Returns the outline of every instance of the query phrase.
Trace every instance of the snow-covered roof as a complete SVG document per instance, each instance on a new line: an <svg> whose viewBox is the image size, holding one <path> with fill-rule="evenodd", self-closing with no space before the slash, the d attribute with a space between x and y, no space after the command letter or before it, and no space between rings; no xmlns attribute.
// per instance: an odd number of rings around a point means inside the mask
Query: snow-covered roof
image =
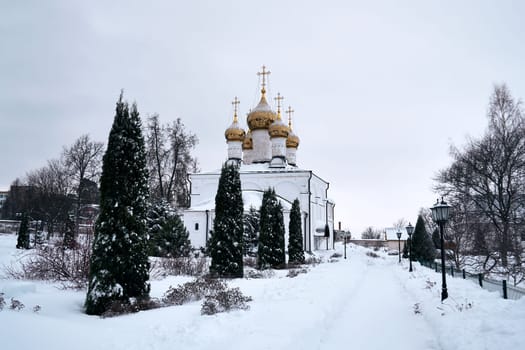
<svg viewBox="0 0 525 350"><path fill-rule="evenodd" d="M243 190L242 193L244 211L248 211L252 205L254 208L259 209L262 203L263 192L250 190ZM189 208L188 211L198 211L215 210L215 202L213 198L196 204ZM283 208L286 212L291 210L291 203L281 198L277 197Z"/></svg>
<svg viewBox="0 0 525 350"><path fill-rule="evenodd" d="M269 162L266 163L241 164L240 171L241 173L254 172L265 172L263 171L274 172L293 171L297 172L304 171L309 171L293 166L287 164L285 167L277 169L269 167ZM222 169L217 169L210 171L195 173L196 174L220 174Z"/></svg>
<svg viewBox="0 0 525 350"><path fill-rule="evenodd" d="M397 232L401 231L402 235L401 236L401 240L406 240L408 239L408 235L405 228L398 229L398 228L391 227L389 228L385 228L386 241L387 240L398 240L397 233Z"/></svg>

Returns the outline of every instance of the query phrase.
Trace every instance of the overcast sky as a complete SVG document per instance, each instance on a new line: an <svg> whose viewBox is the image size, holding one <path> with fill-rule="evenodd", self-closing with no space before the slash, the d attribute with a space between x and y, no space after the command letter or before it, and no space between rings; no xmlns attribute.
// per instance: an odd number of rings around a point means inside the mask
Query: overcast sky
<svg viewBox="0 0 525 350"><path fill-rule="evenodd" d="M450 144L462 145L468 135L477 137L485 130L487 102L495 83L506 82L515 97L525 98L525 5L519 1L171 1L3 1L0 6L0 189L7 189L13 180L43 165L82 134L89 133L93 139L106 142L114 115L114 107L121 88L125 89L125 99L136 102L143 117L157 112L164 123L180 117L188 128L199 136L200 142L195 152L202 170L218 169L227 156L224 132L231 122L233 96L240 98L240 113L243 117L259 100L257 72L264 63L271 71L269 93L272 98L279 92L285 97L284 105L294 108L294 130L301 139L297 157L300 168L311 169L330 183L329 196L336 201L335 219L358 236L367 225L382 228L403 217L415 223L419 209L433 204L437 196L432 190L434 174L451 163L448 153Z"/></svg>

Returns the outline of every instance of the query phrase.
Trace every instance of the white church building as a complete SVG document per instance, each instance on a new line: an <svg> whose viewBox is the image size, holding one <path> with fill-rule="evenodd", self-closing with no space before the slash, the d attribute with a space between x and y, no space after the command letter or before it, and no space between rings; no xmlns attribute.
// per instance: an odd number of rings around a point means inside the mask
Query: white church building
<svg viewBox="0 0 525 350"><path fill-rule="evenodd" d="M257 106L251 110L247 117L247 132L239 123L237 115L237 98L233 103L235 108L233 122L225 131L228 158L227 162L238 164L239 168L244 209L247 213L251 207L260 208L264 191L270 187L274 189L284 209L284 221L286 229L286 245L288 241L289 212L293 201L299 199L302 216L303 247L307 251L326 249L332 249L334 241L334 202L328 198L329 183L310 170L300 168L297 163L297 151L299 144L299 138L292 130L291 116L292 110L288 109L288 125L284 123L281 116L280 95L276 96L277 104L277 112L273 111L266 99L266 77L269 73L263 65L262 73L258 73L262 78L261 99ZM184 211L184 223L189 232L191 243L194 247L204 247L210 236L213 225L216 194L221 170L189 174L190 187L190 208Z"/></svg>

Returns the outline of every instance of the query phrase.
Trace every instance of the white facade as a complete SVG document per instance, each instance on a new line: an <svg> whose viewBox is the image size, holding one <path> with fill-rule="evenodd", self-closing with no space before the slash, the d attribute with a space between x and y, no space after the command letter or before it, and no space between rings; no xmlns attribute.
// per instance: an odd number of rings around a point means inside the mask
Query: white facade
<svg viewBox="0 0 525 350"><path fill-rule="evenodd" d="M271 169L268 163L261 164L243 165L240 168L241 187L243 192L243 203L246 212L252 206L259 209L261 204L263 192L271 187L275 189L276 193L284 208L284 218L286 230L286 245L288 240L289 212L293 201L298 198L300 203L302 218L303 246L306 251L333 248L334 212L334 203L327 198L329 183L320 178L311 171L288 166L280 170ZM191 190L191 207L183 213L185 225L189 232L191 242L194 247L204 247L213 227L215 200L221 170L215 172L190 174ZM329 237L325 237L325 228L327 224L329 229Z"/></svg>

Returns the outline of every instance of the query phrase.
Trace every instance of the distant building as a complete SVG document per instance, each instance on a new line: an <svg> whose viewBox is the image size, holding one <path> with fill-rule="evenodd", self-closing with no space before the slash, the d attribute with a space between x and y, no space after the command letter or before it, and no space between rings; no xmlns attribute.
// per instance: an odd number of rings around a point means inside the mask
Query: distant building
<svg viewBox="0 0 525 350"><path fill-rule="evenodd" d="M9 192L10 191L0 191L0 208L1 210L3 206L7 199Z"/></svg>

